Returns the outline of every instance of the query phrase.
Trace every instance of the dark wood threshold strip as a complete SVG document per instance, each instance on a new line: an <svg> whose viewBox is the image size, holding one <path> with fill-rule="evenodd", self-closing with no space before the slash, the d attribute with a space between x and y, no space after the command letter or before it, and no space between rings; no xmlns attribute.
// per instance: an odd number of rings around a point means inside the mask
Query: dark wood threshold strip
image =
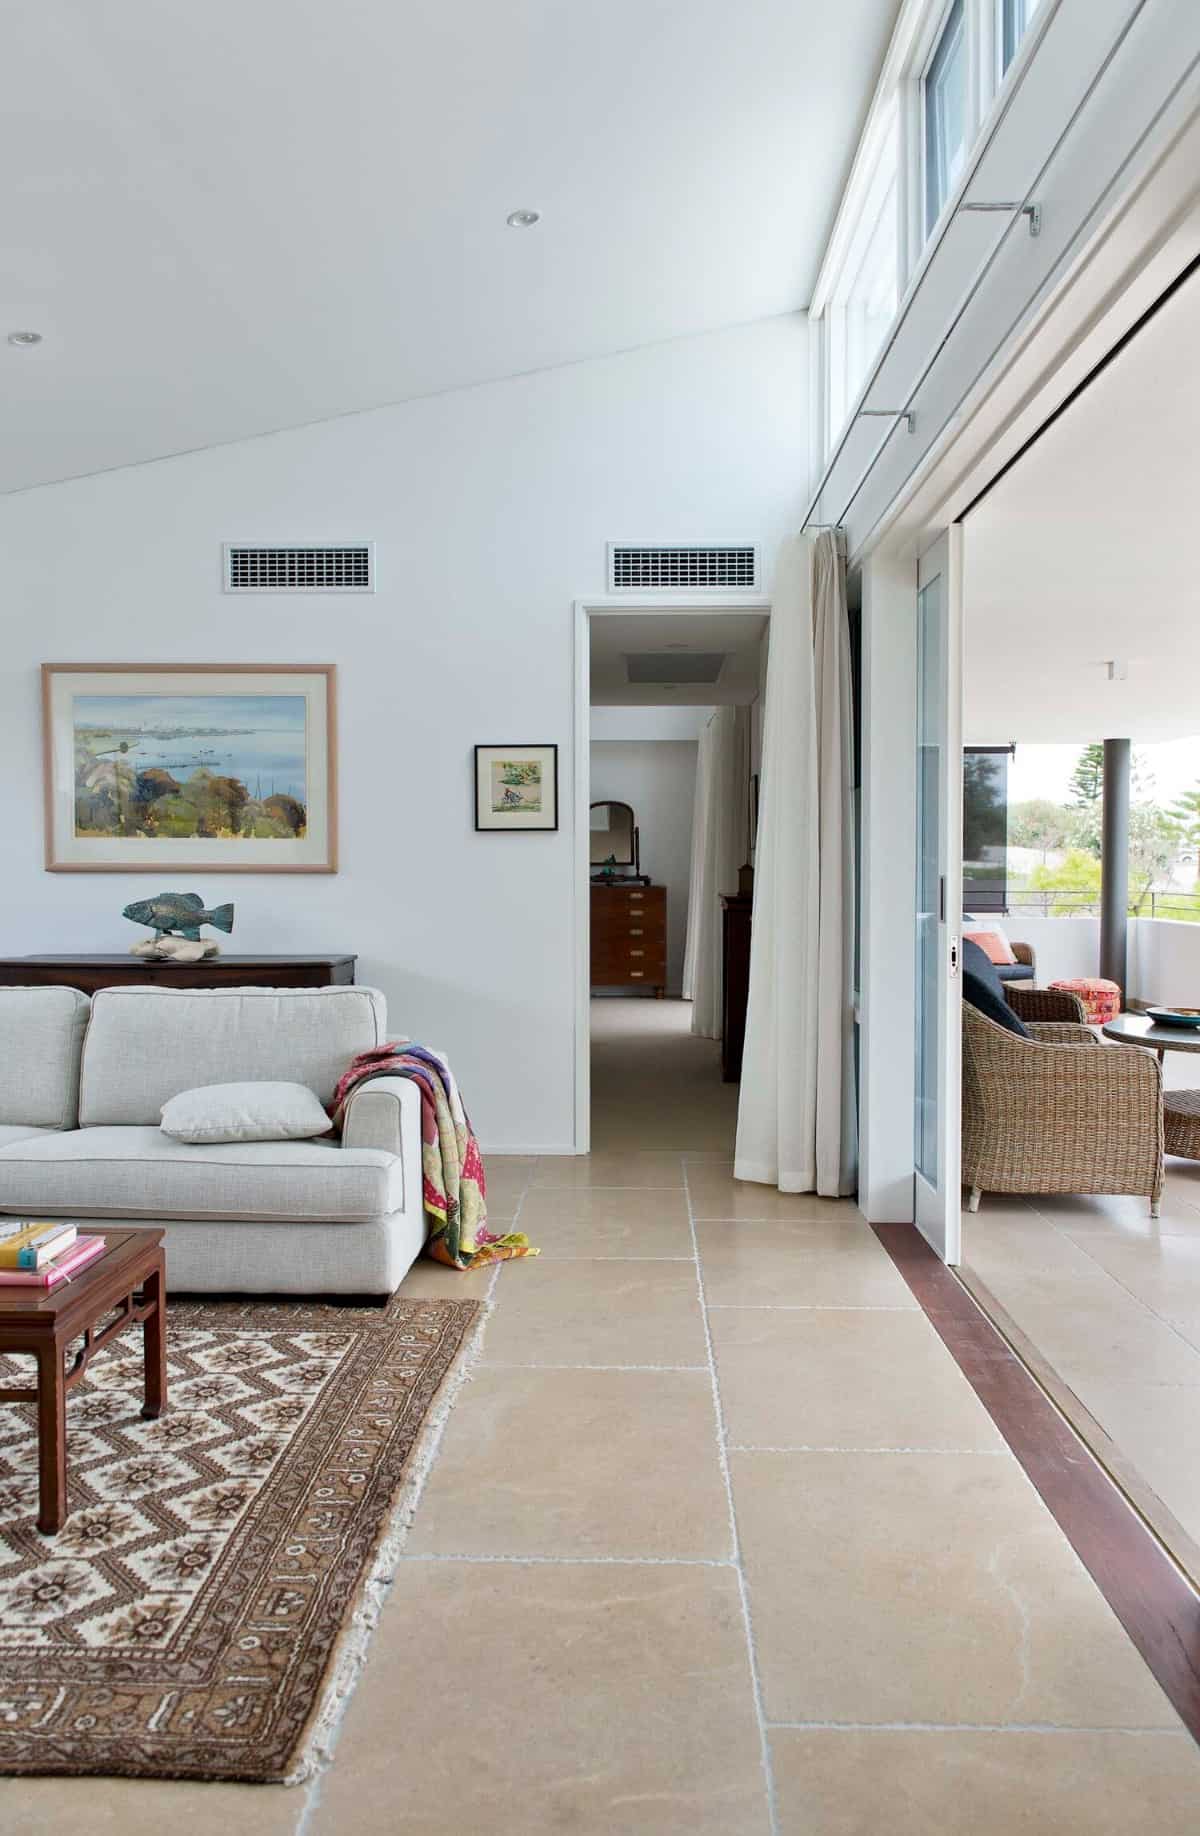
<svg viewBox="0 0 1200 1836"><path fill-rule="evenodd" d="M1200 1601L1182 1573L1045 1394L994 1325L911 1224L885 1224L872 1227L1020 1463L1194 1739L1200 1744Z"/></svg>
<svg viewBox="0 0 1200 1836"><path fill-rule="evenodd" d="M1043 1391L1116 1484L1193 1586L1200 1593L1200 1547L1107 1433L1073 1389L1054 1370L987 1285L968 1265L960 1265L955 1275L1007 1341Z"/></svg>

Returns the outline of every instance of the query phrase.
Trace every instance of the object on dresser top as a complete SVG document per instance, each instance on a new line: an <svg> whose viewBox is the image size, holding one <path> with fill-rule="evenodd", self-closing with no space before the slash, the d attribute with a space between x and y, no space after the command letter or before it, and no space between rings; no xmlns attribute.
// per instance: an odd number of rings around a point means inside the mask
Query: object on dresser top
<svg viewBox="0 0 1200 1836"><path fill-rule="evenodd" d="M642 875L640 867L640 832L632 806L622 801L603 799L590 804L590 859L593 882L649 884L648 876Z"/></svg>
<svg viewBox="0 0 1200 1836"><path fill-rule="evenodd" d="M666 994L667 911L665 887L627 881L593 882L591 890L591 958L590 979L592 987L625 987L631 989L652 989L659 999Z"/></svg>
<svg viewBox="0 0 1200 1836"><path fill-rule="evenodd" d="M133 922L149 926L154 932L153 938L140 940L131 947L131 954L144 958L194 962L218 954L219 947L215 939L200 939L200 926L206 923L227 933L233 932L234 906L230 902L207 910L201 896L194 893L164 892L150 899L132 902L123 908L123 915Z"/></svg>

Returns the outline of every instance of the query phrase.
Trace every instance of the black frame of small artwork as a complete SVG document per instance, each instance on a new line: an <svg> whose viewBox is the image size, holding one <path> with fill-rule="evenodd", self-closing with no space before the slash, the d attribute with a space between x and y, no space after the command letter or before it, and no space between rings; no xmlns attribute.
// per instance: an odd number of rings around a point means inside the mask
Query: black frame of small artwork
<svg viewBox="0 0 1200 1836"><path fill-rule="evenodd" d="M474 746L472 762L473 776L474 826L476 833L491 834L551 834L559 831L559 748L556 742L496 742L492 743L479 743ZM523 825L515 822L501 826L480 824L479 757L480 752L508 749L516 751L547 750L552 756L553 798L553 824L542 823Z"/></svg>

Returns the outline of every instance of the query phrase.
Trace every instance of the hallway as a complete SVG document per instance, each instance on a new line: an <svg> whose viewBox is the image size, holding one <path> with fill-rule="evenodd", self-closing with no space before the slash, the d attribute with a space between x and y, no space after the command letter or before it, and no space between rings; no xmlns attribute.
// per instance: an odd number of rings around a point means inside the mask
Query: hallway
<svg viewBox="0 0 1200 1836"><path fill-rule="evenodd" d="M685 1001L619 997L591 1000L592 1152L612 1149L723 1153L732 1158L739 1086L721 1082L719 1041L695 1037L690 1031L691 1003Z"/></svg>

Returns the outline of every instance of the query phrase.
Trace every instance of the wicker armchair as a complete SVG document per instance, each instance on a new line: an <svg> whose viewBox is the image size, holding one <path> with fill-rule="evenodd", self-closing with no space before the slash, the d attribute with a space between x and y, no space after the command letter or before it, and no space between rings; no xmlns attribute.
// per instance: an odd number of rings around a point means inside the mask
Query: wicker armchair
<svg viewBox="0 0 1200 1836"><path fill-rule="evenodd" d="M963 1095L962 1178L970 1188L969 1210L977 1211L982 1192L1134 1194L1149 1197L1152 1216L1158 1217L1163 1176L1163 1111L1161 1066L1152 1052L1106 1046L1089 1027L1062 1018L1032 1023L1030 1041L1006 1030L966 1003L963 1009Z"/></svg>
<svg viewBox="0 0 1200 1836"><path fill-rule="evenodd" d="M1028 984L1005 983L1004 994L1007 1003L1027 1026L1043 1023L1061 1023L1085 1025L1087 1020L1086 1008L1079 996L1066 990L1051 989L1037 990Z"/></svg>

